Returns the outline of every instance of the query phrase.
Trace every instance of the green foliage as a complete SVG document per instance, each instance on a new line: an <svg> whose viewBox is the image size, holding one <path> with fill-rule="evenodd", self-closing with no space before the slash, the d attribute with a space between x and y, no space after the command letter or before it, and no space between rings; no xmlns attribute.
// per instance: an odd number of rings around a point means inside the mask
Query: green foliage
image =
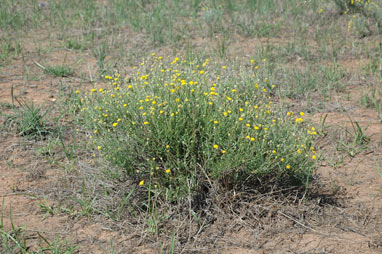
<svg viewBox="0 0 382 254"><path fill-rule="evenodd" d="M18 131L19 135L31 138L41 137L49 133L49 129L44 119L44 118L48 111L43 112L42 108L33 104L28 104L23 100L17 99L20 106L19 108L14 108L14 113L10 115L6 116L5 126L8 126L9 128L16 127L17 131Z"/></svg>
<svg viewBox="0 0 382 254"><path fill-rule="evenodd" d="M373 88L367 93L362 95L360 105L366 108L374 108L376 109L379 120L382 121L382 91L381 89Z"/></svg>
<svg viewBox="0 0 382 254"><path fill-rule="evenodd" d="M59 237L53 241L49 241L38 232L37 231L37 236L32 237L28 235L23 227L18 227L14 225L11 210L10 213L10 229L7 229L4 224L4 198L2 204L0 226L0 252L6 254L20 253L23 254L37 254L41 253L54 254L67 254L76 253L77 247L69 244L67 240L64 240ZM34 246L31 249L31 244L29 239L39 238L40 242L39 246Z"/></svg>
<svg viewBox="0 0 382 254"><path fill-rule="evenodd" d="M153 189L168 190L176 197L198 189L208 179L216 180L228 188L235 186L245 186L255 179L266 179L273 182L282 181L286 184L305 183L312 173L315 158L313 143L314 137L317 133L313 127L309 129L303 121L303 112L296 116L290 112L284 112L275 102L277 98L272 91L274 87L253 64L226 67L211 64L209 60L191 62L176 58L170 63L160 57L153 57L143 61L133 77L123 80L119 74L104 77L110 85L91 89L90 93L82 98L81 109L84 125L91 133L92 142L102 156L126 170L129 175L135 176L140 185L149 186Z"/></svg>
<svg viewBox="0 0 382 254"><path fill-rule="evenodd" d="M2 40L1 36L0 38L0 66L4 65L7 61L9 58L18 56L20 55L22 51L22 47L20 42L17 40L6 39Z"/></svg>
<svg viewBox="0 0 382 254"><path fill-rule="evenodd" d="M366 136L363 130L359 124L358 122L353 122L350 118L350 121L352 125L352 131L350 131L346 129L344 131L340 132L339 139L337 146L337 150L346 152L349 156L353 157L358 154L362 151L366 149L368 144L370 140L370 138Z"/></svg>
<svg viewBox="0 0 382 254"><path fill-rule="evenodd" d="M351 19L348 23L348 31L354 30L356 34L362 37L370 35L371 31L370 24L375 24L377 28L377 32L380 33L382 28L382 2L379 0L334 0L334 2L339 9L341 13L347 15L351 15Z"/></svg>
<svg viewBox="0 0 382 254"><path fill-rule="evenodd" d="M370 108L381 108L382 102L382 90L374 88L370 90L369 93L364 94L361 98L361 104L363 107Z"/></svg>
<svg viewBox="0 0 382 254"><path fill-rule="evenodd" d="M69 66L63 65L60 65L56 66L48 66L44 69L45 73L55 76L60 77L65 77L73 75L73 71L72 70Z"/></svg>
<svg viewBox="0 0 382 254"><path fill-rule="evenodd" d="M78 40L74 38L70 38L66 40L65 40L64 44L67 49L80 50L82 50L86 48L86 46L83 42Z"/></svg>

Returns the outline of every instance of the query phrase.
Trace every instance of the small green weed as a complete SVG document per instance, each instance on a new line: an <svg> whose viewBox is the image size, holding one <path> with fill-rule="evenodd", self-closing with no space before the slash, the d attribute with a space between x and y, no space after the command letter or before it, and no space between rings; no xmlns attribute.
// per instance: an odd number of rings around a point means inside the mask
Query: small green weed
<svg viewBox="0 0 382 254"><path fill-rule="evenodd" d="M364 133L364 132L358 122L354 122L350 119L352 126L353 132L349 132L346 128L343 132L340 133L339 140L337 146L337 150L346 152L349 156L353 157L358 154L362 151L366 149L368 144L370 140Z"/></svg>
<svg viewBox="0 0 382 254"><path fill-rule="evenodd" d="M55 66L48 66L44 69L45 73L55 76L60 77L67 77L73 75L73 71L71 68L71 67L64 65L59 65Z"/></svg>
<svg viewBox="0 0 382 254"><path fill-rule="evenodd" d="M20 55L22 51L22 48L21 43L17 40L13 40L7 39L3 40L0 36L0 66L4 65L9 58L11 57L15 57Z"/></svg>
<svg viewBox="0 0 382 254"><path fill-rule="evenodd" d="M362 95L360 103L361 105L362 106L366 108L374 108L376 109L379 120L382 121L382 91L381 89L373 88L369 91L370 92L363 95Z"/></svg>
<svg viewBox="0 0 382 254"><path fill-rule="evenodd" d="M24 100L15 98L21 107L17 108L14 108L14 113L10 115L6 116L6 120L4 124L10 128L15 126L19 134L19 135L31 138L41 137L47 135L50 131L44 119L48 111L43 112L43 110L40 106L36 106L32 103L33 104L27 104Z"/></svg>
<svg viewBox="0 0 382 254"><path fill-rule="evenodd" d="M10 220L11 228L6 230L4 223L4 198L2 204L1 216L0 225L0 252L5 254L6 253L37 254L41 253L54 254L69 254L76 253L77 247L70 244L65 240L64 240L59 237L55 240L51 242L49 241L39 233L37 231L37 236L33 237L26 233L28 231L22 227L16 227L13 222L12 216L12 212L10 210ZM37 237L40 241L39 246L32 246L28 240L36 238Z"/></svg>
<svg viewBox="0 0 382 254"><path fill-rule="evenodd" d="M104 74L106 70L105 69L105 60L107 56L107 54L108 48L106 43L102 44L104 45L98 47L94 49L93 50L93 56L96 58L98 65L99 68L98 71L100 74L100 75Z"/></svg>
<svg viewBox="0 0 382 254"><path fill-rule="evenodd" d="M86 48L86 45L80 41L74 38L70 38L64 41L64 46L68 49L78 50L82 50Z"/></svg>
<svg viewBox="0 0 382 254"><path fill-rule="evenodd" d="M14 105L13 105L10 103L4 102L0 102L0 109L13 109L15 108Z"/></svg>

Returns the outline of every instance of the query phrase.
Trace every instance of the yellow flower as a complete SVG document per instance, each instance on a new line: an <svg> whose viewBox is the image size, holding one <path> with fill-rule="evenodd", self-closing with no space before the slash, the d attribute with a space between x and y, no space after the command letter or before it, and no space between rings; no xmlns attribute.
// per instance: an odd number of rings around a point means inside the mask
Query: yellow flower
<svg viewBox="0 0 382 254"><path fill-rule="evenodd" d="M200 74L204 74L205 73L202 69L200 72Z"/></svg>
<svg viewBox="0 0 382 254"><path fill-rule="evenodd" d="M298 124L299 123L303 122L303 119L302 118L298 118L295 120Z"/></svg>
<svg viewBox="0 0 382 254"><path fill-rule="evenodd" d="M299 148L297 151L298 154L301 154L302 152Z"/></svg>
<svg viewBox="0 0 382 254"><path fill-rule="evenodd" d="M280 162L284 162L285 159L283 158L279 159L282 161Z"/></svg>
<svg viewBox="0 0 382 254"><path fill-rule="evenodd" d="M288 163L286 166L287 169L290 169L291 167Z"/></svg>
<svg viewBox="0 0 382 254"><path fill-rule="evenodd" d="M168 149L171 147L168 145L164 146Z"/></svg>
<svg viewBox="0 0 382 254"><path fill-rule="evenodd" d="M218 124L219 123L216 119L214 122L213 120L214 124Z"/></svg>
<svg viewBox="0 0 382 254"><path fill-rule="evenodd" d="M214 149L218 149L220 147L216 144L214 144L213 147Z"/></svg>
<svg viewBox="0 0 382 254"><path fill-rule="evenodd" d="M300 112L300 115L303 116L304 116L304 112Z"/></svg>
<svg viewBox="0 0 382 254"><path fill-rule="evenodd" d="M226 150L223 150L221 151L223 155L224 154L226 153Z"/></svg>
<svg viewBox="0 0 382 254"><path fill-rule="evenodd" d="M227 96L226 95L226 99L230 101L232 100L232 98Z"/></svg>
<svg viewBox="0 0 382 254"><path fill-rule="evenodd" d="M171 171L170 169L166 169L165 171L168 175Z"/></svg>
<svg viewBox="0 0 382 254"><path fill-rule="evenodd" d="M100 150L103 148L100 146L98 146L97 149Z"/></svg>
<svg viewBox="0 0 382 254"><path fill-rule="evenodd" d="M77 94L79 94L79 91L77 90L74 92Z"/></svg>
<svg viewBox="0 0 382 254"><path fill-rule="evenodd" d="M145 121L144 124L145 125L149 124L149 122Z"/></svg>
<svg viewBox="0 0 382 254"><path fill-rule="evenodd" d="M144 180L142 180L139 182L139 186L145 185L144 184Z"/></svg>
<svg viewBox="0 0 382 254"><path fill-rule="evenodd" d="M119 124L115 122L114 124L113 122L113 127L115 127Z"/></svg>
<svg viewBox="0 0 382 254"><path fill-rule="evenodd" d="M253 141L256 139L253 137L251 137L250 140Z"/></svg>
<svg viewBox="0 0 382 254"><path fill-rule="evenodd" d="M312 157L313 160L316 160L317 158L316 154L315 156L314 154Z"/></svg>

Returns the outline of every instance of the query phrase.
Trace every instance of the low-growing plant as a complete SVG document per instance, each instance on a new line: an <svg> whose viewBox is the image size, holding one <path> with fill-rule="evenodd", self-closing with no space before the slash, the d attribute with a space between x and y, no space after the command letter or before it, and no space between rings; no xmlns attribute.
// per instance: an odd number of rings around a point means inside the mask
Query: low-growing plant
<svg viewBox="0 0 382 254"><path fill-rule="evenodd" d="M33 103L31 104L26 103L23 99L16 99L19 104L19 108L13 108L13 114L6 116L6 120L4 124L10 128L15 127L19 134L19 135L32 138L41 137L49 133L49 128L45 122L44 118L48 112L43 110L40 106L35 106Z"/></svg>
<svg viewBox="0 0 382 254"><path fill-rule="evenodd" d="M100 74L104 74L105 72L105 60L107 56L107 52L108 48L107 49L107 44L104 43L103 45L98 47L94 49L93 50L93 55L96 59L99 67L99 70L98 70Z"/></svg>
<svg viewBox="0 0 382 254"><path fill-rule="evenodd" d="M20 55L22 51L22 47L19 41L17 40L10 39L6 39L0 38L0 66L4 65L10 57L15 57Z"/></svg>
<svg viewBox="0 0 382 254"><path fill-rule="evenodd" d="M67 49L71 49L76 50L85 49L86 47L86 45L82 42L78 40L77 40L74 38L70 38L66 40L65 40L64 44Z"/></svg>
<svg viewBox="0 0 382 254"><path fill-rule="evenodd" d="M381 113L382 107L382 90L374 88L369 91L369 92L362 95L360 103L362 104L360 105L366 108L375 108L377 112L377 115L380 121L382 121L382 111Z"/></svg>
<svg viewBox="0 0 382 254"><path fill-rule="evenodd" d="M12 217L12 213L11 209L9 214L10 218L10 227L9 229L5 227L4 218L4 198L2 204L0 222L0 252L3 253L23 253L21 254L36 253L67 254L76 253L77 247L72 245L66 240L61 239L60 237L53 241L48 240L37 231L37 237L31 237L27 234L27 230L22 227L19 227L14 224ZM33 246L30 240L35 238L39 239L41 243L37 246Z"/></svg>
<svg viewBox="0 0 382 254"><path fill-rule="evenodd" d="M73 71L69 66L63 65L58 65L56 66L48 66L44 69L45 73L55 76L60 77L65 77L73 75Z"/></svg>
<svg viewBox="0 0 382 254"><path fill-rule="evenodd" d="M278 99L273 91L276 86L263 76L262 69L252 61L245 65L222 66L212 63L209 59L199 62L188 61L178 58L169 60L154 56L142 61L133 76L125 79L117 73L112 76L105 76L107 84L95 86L88 94L82 95L79 106L84 127L88 130L90 139L98 153L114 164L124 169L130 176L135 177L137 185L153 191L166 194L170 200L175 200L194 191L199 191L209 182L214 181L226 188L257 188L254 183L263 181L286 184L306 184L313 172L316 153L313 142L317 133L314 127L308 125L304 120L304 112L295 113L286 111L277 104Z"/></svg>
<svg viewBox="0 0 382 254"><path fill-rule="evenodd" d="M358 122L354 122L350 119L353 131L351 132L346 129L340 133L339 140L337 146L337 150L346 152L349 156L353 157L358 154L362 151L366 149L368 144L370 140L370 138L365 135L364 131L361 127Z"/></svg>

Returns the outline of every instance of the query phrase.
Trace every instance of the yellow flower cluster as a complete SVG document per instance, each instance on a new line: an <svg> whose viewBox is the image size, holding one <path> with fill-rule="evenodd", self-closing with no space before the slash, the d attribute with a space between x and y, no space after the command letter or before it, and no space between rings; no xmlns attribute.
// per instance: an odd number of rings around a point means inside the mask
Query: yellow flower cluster
<svg viewBox="0 0 382 254"><path fill-rule="evenodd" d="M283 112L274 101L273 89L277 87L267 79L260 79L255 75L233 81L229 78L246 72L234 67L224 65L217 68L211 64L209 59L196 63L176 57L168 60L154 53L147 59L143 60L139 66L134 68L135 74L123 80L118 73L103 77L108 85L95 87L83 98L84 112L93 135L92 140L102 155L132 172L150 176L157 186L169 185L168 181L174 180L179 174L187 174L188 168L197 167L193 163L200 163L199 159L212 172L216 169L219 173L218 161L225 161L228 170L245 166L249 172L255 172L266 167L286 173L302 171L304 166L317 159L316 152L311 144L317 132L315 128L304 129L307 125L304 121L304 112L297 113L298 117L292 112ZM262 71L260 66L250 59L250 66L256 71ZM142 179L138 184L142 187L146 181ZM143 161L142 154L151 159Z"/></svg>

